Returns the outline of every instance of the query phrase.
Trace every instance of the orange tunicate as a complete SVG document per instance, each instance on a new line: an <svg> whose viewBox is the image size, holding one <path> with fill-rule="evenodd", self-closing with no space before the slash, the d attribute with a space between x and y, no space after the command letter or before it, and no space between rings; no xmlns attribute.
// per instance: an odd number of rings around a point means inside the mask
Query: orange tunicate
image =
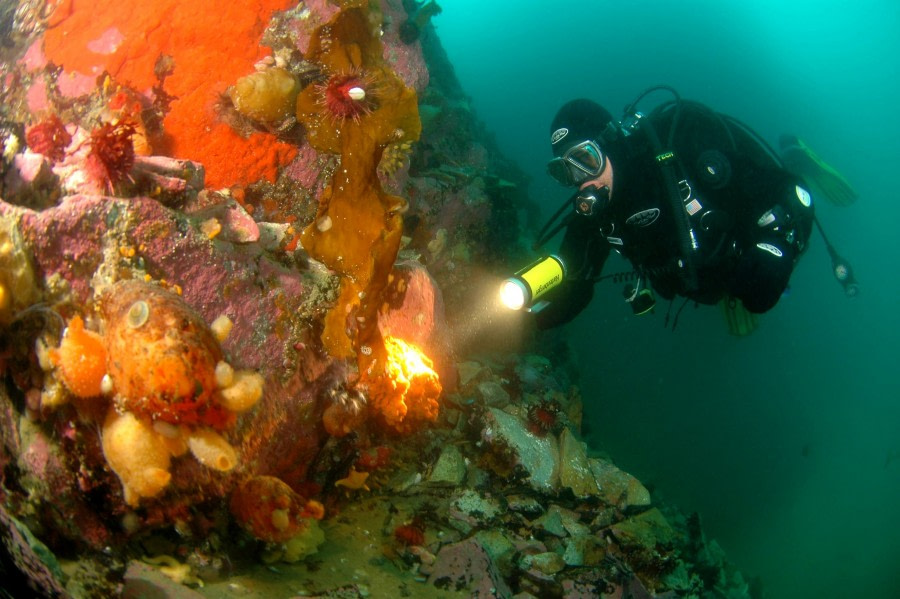
<svg viewBox="0 0 900 599"><path fill-rule="evenodd" d="M433 363L415 346L393 337L385 337L385 344L388 356L385 374L374 376L367 373L363 375L364 382L368 387L370 401L374 410L387 425L401 433L409 433L422 423L436 420L439 412L438 398L442 390L438 376L433 369Z"/></svg>
<svg viewBox="0 0 900 599"><path fill-rule="evenodd" d="M259 475L248 479L236 488L231 497L230 510L240 525L258 539L268 542L285 542L297 536L306 526L309 519L321 519L324 515L324 509L321 503L314 500L306 500L284 482L276 477Z"/></svg>
<svg viewBox="0 0 900 599"><path fill-rule="evenodd" d="M253 65L271 51L259 43L273 13L296 5L290 0L249 0L238 2L162 0L123 3L119 0L94 0L90 2L61 0L51 15L44 38L44 50L49 60L69 73L76 72L96 78L106 71L118 83L148 94L163 81L162 89L171 100L164 118L165 143L153 148L155 152L202 162L206 170L206 182L211 188L253 183L260 179L274 181L279 167L289 164L296 154L296 148L266 133L255 133L244 139L217 118L215 103L231 84L253 69Z"/></svg>
<svg viewBox="0 0 900 599"><path fill-rule="evenodd" d="M100 395L103 377L107 374L107 353L101 338L97 333L85 329L82 318L76 315L69 322L59 348L50 351L49 356L65 386L77 397L86 398Z"/></svg>
<svg viewBox="0 0 900 599"><path fill-rule="evenodd" d="M101 312L105 325L104 339L108 356L108 372L113 381L117 404L141 417L161 420L174 424L203 425L222 429L235 418L213 399L217 389L215 370L217 363L224 358L219 344L202 318L179 296L150 283L130 280L116 283L101 299Z"/></svg>

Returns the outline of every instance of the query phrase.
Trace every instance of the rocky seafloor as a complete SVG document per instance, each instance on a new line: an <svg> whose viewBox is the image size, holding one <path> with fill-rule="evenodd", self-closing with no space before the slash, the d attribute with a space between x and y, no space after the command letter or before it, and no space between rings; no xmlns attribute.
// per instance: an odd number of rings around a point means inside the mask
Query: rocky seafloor
<svg viewBox="0 0 900 599"><path fill-rule="evenodd" d="M123 12L120 3L18 2L0 9L2 175L0 179L0 562L0 596L145 597L748 597L751 588L714 541L706 540L699 519L659 502L642 483L582 440L582 398L559 334L537 338L520 317L496 312L488 299L503 276L529 258L523 248L535 214L526 177L504 158L476 118L430 23L441 11L434 1L245 1L230 6L157 0Z"/></svg>

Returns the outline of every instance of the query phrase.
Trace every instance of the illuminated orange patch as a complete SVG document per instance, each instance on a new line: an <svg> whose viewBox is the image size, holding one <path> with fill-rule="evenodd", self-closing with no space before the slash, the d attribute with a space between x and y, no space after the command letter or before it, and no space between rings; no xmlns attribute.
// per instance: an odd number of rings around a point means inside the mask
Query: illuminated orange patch
<svg viewBox="0 0 900 599"><path fill-rule="evenodd" d="M439 408L438 398L442 390L438 375L433 369L433 363L415 346L397 338L385 337L384 342L387 353L387 362L384 374L375 378L366 377L369 390L369 398L375 411L387 425L399 432L406 433L410 432L423 422L431 422L437 419Z"/></svg>

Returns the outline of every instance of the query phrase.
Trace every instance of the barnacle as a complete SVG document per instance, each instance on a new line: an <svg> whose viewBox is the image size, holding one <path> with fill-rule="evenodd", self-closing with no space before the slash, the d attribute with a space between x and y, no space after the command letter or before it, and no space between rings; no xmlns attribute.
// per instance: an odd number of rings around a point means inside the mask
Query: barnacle
<svg viewBox="0 0 900 599"><path fill-rule="evenodd" d="M138 300L130 307L127 313L126 318L128 326L135 329L144 325L149 318L149 307L146 301L142 300Z"/></svg>
<svg viewBox="0 0 900 599"><path fill-rule="evenodd" d="M158 122L162 108L158 105L150 103L142 94L125 86L117 86L116 90L109 99L107 105L111 122L128 122L134 129L131 137L135 155L142 156L152 156L154 145L163 146L162 134ZM104 88L114 85L108 75L104 81ZM162 102L161 95L156 98Z"/></svg>

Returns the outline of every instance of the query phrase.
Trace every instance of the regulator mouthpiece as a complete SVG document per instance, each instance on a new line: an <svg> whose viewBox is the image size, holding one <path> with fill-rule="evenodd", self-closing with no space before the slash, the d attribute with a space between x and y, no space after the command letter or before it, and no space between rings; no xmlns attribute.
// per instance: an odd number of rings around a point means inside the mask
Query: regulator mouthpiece
<svg viewBox="0 0 900 599"><path fill-rule="evenodd" d="M500 288L500 299L504 306L512 310L526 309L535 312L544 307L548 303L537 301L543 296L562 282L565 276L565 266L562 260L553 254L539 259L503 282Z"/></svg>
<svg viewBox="0 0 900 599"><path fill-rule="evenodd" d="M576 212L583 216L593 216L604 211L609 202L610 191L609 187L605 186L599 188L593 184L578 192L574 198L574 207Z"/></svg>

